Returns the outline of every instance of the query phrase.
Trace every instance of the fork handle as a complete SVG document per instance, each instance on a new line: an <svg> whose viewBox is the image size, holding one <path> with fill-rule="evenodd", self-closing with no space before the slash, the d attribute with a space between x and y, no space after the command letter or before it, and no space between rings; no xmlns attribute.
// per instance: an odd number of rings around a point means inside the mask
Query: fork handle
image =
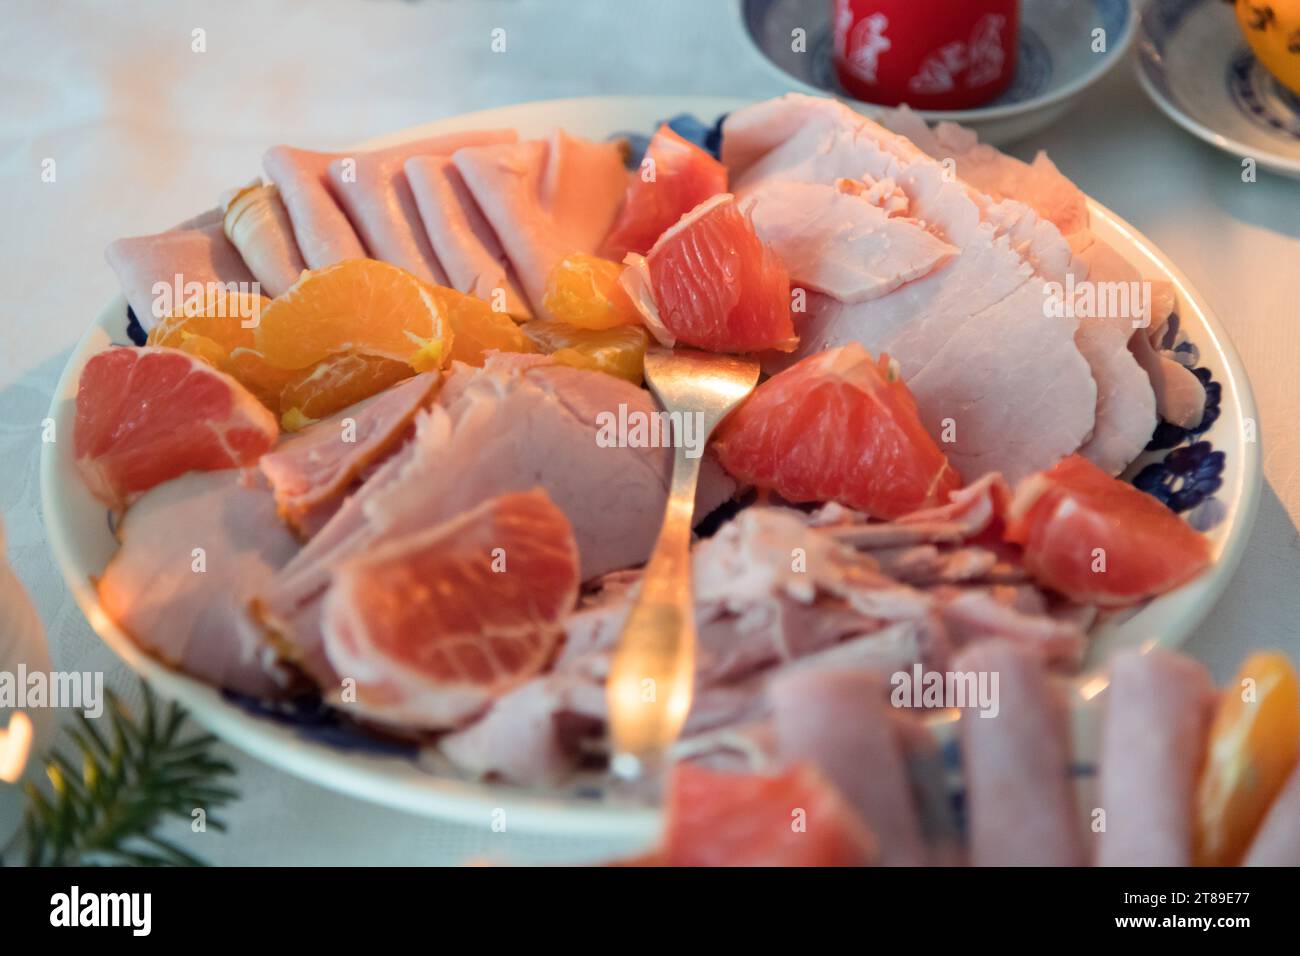
<svg viewBox="0 0 1300 956"><path fill-rule="evenodd" d="M688 457L685 447L675 446L673 468L664 520L653 551L641 579L639 593L626 621L607 681L607 699L612 750L611 770L618 776L635 779L659 762L663 752L677 737L689 711L693 694L696 638L691 581L690 548L695 498L702 457Z"/></svg>

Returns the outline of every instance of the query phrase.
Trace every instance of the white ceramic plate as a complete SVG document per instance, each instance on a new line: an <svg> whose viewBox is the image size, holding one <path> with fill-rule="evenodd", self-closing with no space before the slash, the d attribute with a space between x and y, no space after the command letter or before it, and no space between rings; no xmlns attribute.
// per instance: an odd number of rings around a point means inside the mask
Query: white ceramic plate
<svg viewBox="0 0 1300 956"><path fill-rule="evenodd" d="M1139 81L1154 103L1179 126L1228 153L1256 160L1259 165L1287 176L1300 178L1300 97L1284 88L1254 57L1239 29L1232 9L1220 0L1152 0L1142 13L1136 69Z"/></svg>
<svg viewBox="0 0 1300 956"><path fill-rule="evenodd" d="M975 129L983 142L998 145L1026 137L1056 122L1075 104L1084 91L1122 60L1134 38L1136 17L1131 0L1022 0L1020 37L1016 75L1010 88L989 105L958 111L918 111L930 124L948 120ZM762 60L782 82L804 92L836 96L857 110L871 116L881 107L854 98L841 88L831 64L830 0L737 0L742 30ZM791 30L806 30L806 50L792 50ZM1093 30L1105 29L1105 52L1093 52Z"/></svg>
<svg viewBox="0 0 1300 956"><path fill-rule="evenodd" d="M103 506L86 491L73 464L71 440L76 383L86 359L112 342L126 343L126 305L120 296L106 306L77 345L62 376L49 413L56 423L57 441L44 446L41 465L42 500L50 546L64 578L92 627L122 658L165 696L179 701L209 730L263 761L338 791L415 813L486 826L497 809L505 810L512 829L650 840L659 823L655 810L623 802L598 788L554 793L466 782L430 773L408 758L332 747L289 726L249 713L209 687L173 671L141 652L101 609L90 579L101 573L116 547ZM1149 277L1170 279L1177 287L1183 324L1201 351L1201 362L1222 386L1221 417L1204 436L1227 454L1220 497L1225 507L1224 520L1210 533L1215 559L1212 569L1191 584L1099 629L1081 686L1088 697L1104 684L1096 666L1117 649L1155 642L1177 645L1207 613L1237 567L1254 519L1261 477L1259 446L1249 440L1248 422L1256 413L1245 372L1223 329L1205 302L1175 267L1125 222L1094 202L1092 212L1095 231ZM411 129L364 145L375 146L464 128L512 126L526 136L541 135L556 126L599 139L621 131L651 131L665 118L687 111L706 121L744 105L744 101L718 98L602 97L525 104L461 116ZM203 208L206 197L195 196L194 209Z"/></svg>

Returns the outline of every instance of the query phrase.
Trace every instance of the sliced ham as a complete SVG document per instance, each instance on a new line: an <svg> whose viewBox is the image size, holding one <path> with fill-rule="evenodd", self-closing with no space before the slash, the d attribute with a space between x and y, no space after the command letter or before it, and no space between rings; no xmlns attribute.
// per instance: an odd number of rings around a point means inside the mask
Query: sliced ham
<svg viewBox="0 0 1300 956"><path fill-rule="evenodd" d="M1082 317L1075 341L1089 363L1098 384L1097 423L1090 439L1078 451L1110 474L1118 474L1144 449L1156 427L1159 395L1155 387L1156 381L1131 349L1130 340L1144 337L1144 325L1152 320L1150 315L1119 314ZM1096 298L1100 303L1102 283L1118 283L1129 289L1139 288L1142 280L1138 271L1103 242L1089 237L1078 254L1087 265L1087 279L1097 291ZM1130 301L1129 313L1134 312L1134 303Z"/></svg>
<svg viewBox="0 0 1300 956"><path fill-rule="evenodd" d="M1000 639L1049 664L1073 671L1081 663L1087 643L1086 631L1074 620L1057 618L1041 611L1028 611L1017 605L1018 591L1001 591L990 588L954 588L944 585L932 592L939 602L941 616L953 643L959 647L988 640Z"/></svg>
<svg viewBox="0 0 1300 956"><path fill-rule="evenodd" d="M268 179L278 187L281 199L288 211L299 250L307 266L312 269L318 269L344 260L366 257L366 250L346 215L340 208L331 188L327 173L329 164L342 154L316 152L275 145L264 154L263 167Z"/></svg>
<svg viewBox="0 0 1300 956"><path fill-rule="evenodd" d="M998 712L989 718L967 708L960 721L967 794L971 862L978 866L1078 866L1085 862L1069 775L1070 750L1065 702L1037 657L1001 640L984 641L963 652L953 663L954 671L998 674Z"/></svg>
<svg viewBox="0 0 1300 956"><path fill-rule="evenodd" d="M414 453L413 442L408 442L392 456L354 493L346 498L325 524L316 531L298 553L278 573L262 583L250 597L249 607L252 616L288 658L324 689L338 686L338 677L325 654L321 625L321 604L330 582L333 563L351 554L358 552L374 539L364 512L365 504L399 476Z"/></svg>
<svg viewBox="0 0 1300 956"><path fill-rule="evenodd" d="M1069 274L1077 281L1138 281L1138 273L1090 233L1090 216L1085 195L1040 151L1030 165L978 141L975 132L945 121L931 129L915 113L906 108L884 111L881 122L939 161L952 160L959 178L994 201L984 216L997 221L1046 279L1060 282ZM1126 347L1136 316L1081 316L1075 342L1088 363L1098 387L1096 421L1091 438L1078 450L1110 473L1117 474L1142 451L1156 425L1154 382L1149 382ZM1078 258L1070 256L1050 235L1065 236ZM1048 222L1056 228L1045 233L1040 227ZM1030 208L1039 220L1023 215Z"/></svg>
<svg viewBox="0 0 1300 956"><path fill-rule="evenodd" d="M904 756L904 742L894 722L902 718L889 710L886 676L870 670L827 670L799 669L775 679L769 686L780 758L791 763L808 762L817 766L847 799L879 842L879 863L886 866L925 865L927 858Z"/></svg>
<svg viewBox="0 0 1300 956"><path fill-rule="evenodd" d="M976 132L951 122L943 122L931 127L915 112L905 106L880 112L879 123L908 140L937 160L953 159L958 177L994 200L1012 199L1030 206L1042 218L1054 224L1062 235L1068 238L1087 230L1089 225L1087 198L1077 186L1062 174L1044 152L1039 151L1032 162L1028 164L989 145L979 143Z"/></svg>
<svg viewBox="0 0 1300 956"><path fill-rule="evenodd" d="M612 376L554 364L542 356L497 356L482 370L458 365L441 390L435 407L417 417L416 436L356 492L286 568L257 596L260 618L295 649L298 661L322 684L332 683L335 675L320 651L319 604L334 564L384 536L430 528L497 495L541 486L570 520L579 547L583 580L644 562L658 533L671 470L671 448L600 447L597 416L626 405L631 412L648 414L656 410L647 392ZM700 520L732 494L735 486L709 458L702 474L696 513Z"/></svg>
<svg viewBox="0 0 1300 956"><path fill-rule="evenodd" d="M1084 637L1079 622L1059 619L1045 597L1030 585L995 585L981 580L964 587L912 588L883 574L873 553L855 553L804 514L789 509L754 506L745 509L694 548L692 563L697 635L695 700L674 758L706 761L710 765L759 770L776 754L771 744L772 688L786 680L816 683L814 676L869 669L888 675L920 663L929 670L948 670L954 639L961 643L1008 637L1034 659L1074 662ZM604 723L603 683L636 590L635 574L623 572L603 578L581 607L564 621L565 639L550 673L501 701L478 723L458 733L454 746L443 749L463 772L494 773L520 784L553 784L577 768L581 754L595 755ZM990 475L914 526L923 530L942 523L975 536L994 524L1001 479ZM487 740L507 741L514 732L527 741L496 765L483 755Z"/></svg>
<svg viewBox="0 0 1300 956"><path fill-rule="evenodd" d="M258 181L235 192L223 203L224 211L223 227L226 235L238 250L249 269L261 285L263 294L272 297L280 295L292 286L306 267L297 245L290 219L276 185L263 185Z"/></svg>
<svg viewBox="0 0 1300 956"><path fill-rule="evenodd" d="M1080 446L1077 452L1092 461L1109 474L1118 475L1141 453L1151 438L1157 423L1157 398L1152 379L1130 350L1128 344L1132 331L1104 321L1084 319L1080 325L1075 341L1087 361L1097 383L1096 425L1090 438Z"/></svg>
<svg viewBox="0 0 1300 956"><path fill-rule="evenodd" d="M404 169L430 242L453 287L459 291L487 301L519 320L529 319L532 315L500 243L449 157L420 155L407 159Z"/></svg>
<svg viewBox="0 0 1300 956"><path fill-rule="evenodd" d="M252 474L232 469L217 472L191 473L151 489L129 509L119 530L121 544L97 585L102 609L145 650L173 666L212 685L262 697L281 696L292 684L289 673L278 664L275 651L246 620L244 604L253 591L285 564L297 550L297 542L275 517L275 502L268 488Z"/></svg>
<svg viewBox="0 0 1300 956"><path fill-rule="evenodd" d="M531 681L499 698L486 716L466 728L441 737L437 748L461 774L471 778L494 778L532 786L559 786L582 759L581 742L584 737L596 736L604 723L605 693L603 685L572 674L556 673Z"/></svg>
<svg viewBox="0 0 1300 956"><path fill-rule="evenodd" d="M723 153L736 193L743 199L773 180L831 184L842 178L875 182L890 179L908 196L909 213L962 253L947 264L880 297L850 304L825 295L810 295L795 358L856 340L874 354L885 352L896 359L932 436L952 438L943 447L951 463L968 479L996 470L1013 480L1050 465L1082 444L1094 429L1097 385L1073 340L1076 321L1047 315L1044 276L1035 272L1034 262L1070 262L1069 244L1025 207L1009 225L1005 208L997 219L986 219L987 197L952 179L941 164L904 139L835 102L793 94L734 112L724 124ZM1027 245L1034 249L1033 262L1020 252Z"/></svg>
<svg viewBox="0 0 1300 956"><path fill-rule="evenodd" d="M1145 653L1125 653L1113 659L1104 700L1105 718L1101 755L1100 806L1106 811L1105 828L1099 835L1098 864L1110 866L1191 866L1195 793L1215 699L1213 684L1204 666L1188 658L1158 649Z"/></svg>
<svg viewBox="0 0 1300 956"><path fill-rule="evenodd" d="M124 294L142 327L147 331L168 315L179 310L192 295L186 286L196 282L200 288L198 298L203 300L210 284L239 288L236 284L251 284L255 279L235 247L224 234L220 210L199 217L173 230L155 235L117 239L106 248L106 260L116 274ZM182 300L176 302L178 285Z"/></svg>
<svg viewBox="0 0 1300 956"><path fill-rule="evenodd" d="M547 277L559 260L572 253L594 253L612 224L623 199L627 179L619 147L613 143L601 143L575 138L558 129L548 141L536 140L519 143L460 149L452 160L505 251L535 315L546 315L542 305Z"/></svg>
<svg viewBox="0 0 1300 956"><path fill-rule="evenodd" d="M407 431L417 411L429 402L441 378L435 371L412 378L287 437L259 460L260 468L272 486L281 517L306 538L309 518L321 508L339 499L363 471L389 452Z"/></svg>
<svg viewBox="0 0 1300 956"><path fill-rule="evenodd" d="M491 496L541 485L570 520L581 551L583 579L642 563L649 554L660 525L671 468L671 448L602 447L600 435L604 415L618 415L622 405L633 418L656 414L657 408L647 392L612 376L561 365L539 357L493 356L482 371L465 370L453 376L437 405L419 423L413 460L397 482L366 507L369 518L378 528L400 528L421 524L429 514L439 518L462 511ZM709 457L705 459L695 513L700 520L730 496L735 486Z"/></svg>
<svg viewBox="0 0 1300 956"><path fill-rule="evenodd" d="M740 207L750 215L758 235L776 251L794 283L850 304L883 296L907 282L925 276L957 254L959 250L928 232L914 220L891 214L852 188L848 179L834 185L780 181L767 182L750 192Z"/></svg>
<svg viewBox="0 0 1300 956"><path fill-rule="evenodd" d="M431 246L403 168L407 158L418 155L447 155L462 147L512 142L516 135L510 130L486 130L450 134L399 144L395 146L333 159L326 170L332 190L373 257L401 267L424 281L446 286L449 281Z"/></svg>

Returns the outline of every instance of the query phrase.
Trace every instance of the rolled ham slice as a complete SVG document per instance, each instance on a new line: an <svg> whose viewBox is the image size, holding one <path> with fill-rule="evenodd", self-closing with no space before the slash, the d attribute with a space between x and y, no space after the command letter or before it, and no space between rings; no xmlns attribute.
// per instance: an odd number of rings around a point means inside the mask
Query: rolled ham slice
<svg viewBox="0 0 1300 956"><path fill-rule="evenodd" d="M256 183L235 192L223 205L225 210L223 225L226 235L239 251L245 263L262 287L262 293L271 297L280 295L294 284L306 266L298 248L289 216L276 186Z"/></svg>
<svg viewBox="0 0 1300 956"><path fill-rule="evenodd" d="M339 154L307 151L286 146L274 146L263 156L263 168L268 178L278 187L281 198L289 214L300 252L308 268L317 269L345 260L366 257L366 251L348 218L340 208L331 190L327 174L328 166Z"/></svg>
<svg viewBox="0 0 1300 956"><path fill-rule="evenodd" d="M987 718L970 708L963 713L960 723L966 783L971 862L978 866L1078 866L1085 862L1069 776L1070 753L1065 702L1050 682L1039 655L1000 640L986 640L959 654L952 665L955 672L985 672L998 674L998 713Z"/></svg>
<svg viewBox="0 0 1300 956"><path fill-rule="evenodd" d="M328 162L327 173L331 188L373 257L398 266L428 282L446 286L449 280L430 244L403 167L408 158L418 155L446 155L462 147L512 142L516 136L511 130L484 130L449 134L405 143L382 149L337 157Z"/></svg>
<svg viewBox="0 0 1300 956"><path fill-rule="evenodd" d="M361 473L393 448L407 431L417 411L428 403L441 378L437 372L428 372L412 378L287 437L259 460L260 468L272 486L280 515L301 534L307 530L303 523L319 509L342 496Z"/></svg>
<svg viewBox="0 0 1300 956"><path fill-rule="evenodd" d="M453 287L461 292L481 298L521 321L533 317L500 243L451 160L444 156L415 156L406 161L404 169L431 244Z"/></svg>
<svg viewBox="0 0 1300 956"><path fill-rule="evenodd" d="M904 757L903 742L893 722L900 718L887 706L888 690L884 676L871 670L830 670L814 668L794 668L775 679L768 688L780 758L791 763L805 761L815 764L850 802L877 840L881 865L925 865L926 854Z"/></svg>
<svg viewBox="0 0 1300 956"><path fill-rule="evenodd" d="M1110 866L1191 866L1194 797L1214 704L1214 688L1207 670L1194 660L1158 649L1145 654L1127 653L1114 658L1110 685L1105 694L1105 718L1101 756L1100 807L1105 810L1105 830L1099 834L1098 864Z"/></svg>
<svg viewBox="0 0 1300 956"><path fill-rule="evenodd" d="M231 470L191 473L151 489L129 509L119 530L122 543L98 583L99 599L106 613L145 650L188 674L213 685L261 697L278 697L291 687L291 677L277 662L277 654L244 615L244 601L297 552L297 541L275 517L275 499L256 473Z"/></svg>
<svg viewBox="0 0 1300 956"><path fill-rule="evenodd" d="M198 217L173 230L155 235L125 238L114 241L106 249L107 262L116 274L126 299L146 332L168 315L180 311L184 303L193 297L189 288L198 288L197 298L202 302L212 283L235 289L240 283L250 287L255 278L223 231L221 213L217 210Z"/></svg>
<svg viewBox="0 0 1300 956"><path fill-rule="evenodd" d="M622 202L627 180L619 146L612 143L601 143L575 138L558 129L549 140L463 149L453 154L453 161L505 251L523 287L534 314L545 315L542 305L547 277L554 266L569 253L594 253L612 224Z"/></svg>
<svg viewBox="0 0 1300 956"><path fill-rule="evenodd" d="M1193 428L1198 427L1204 416L1206 401L1205 387L1190 369L1179 363L1168 351L1157 351L1143 330L1136 330L1129 340L1128 347L1147 374L1155 395L1156 406L1162 419L1180 427Z"/></svg>

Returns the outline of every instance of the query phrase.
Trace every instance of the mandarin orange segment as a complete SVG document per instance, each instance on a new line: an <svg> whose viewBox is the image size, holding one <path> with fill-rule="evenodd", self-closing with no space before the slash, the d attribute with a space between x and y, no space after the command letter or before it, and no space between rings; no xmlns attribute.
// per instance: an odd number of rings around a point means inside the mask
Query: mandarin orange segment
<svg viewBox="0 0 1300 956"><path fill-rule="evenodd" d="M624 268L621 264L593 256L575 253L564 258L549 272L543 303L544 308L554 319L585 329L602 330L640 322L640 317L628 295L619 282Z"/></svg>
<svg viewBox="0 0 1300 956"><path fill-rule="evenodd" d="M218 290L201 299L194 299L185 303L180 311L165 318L149 332L146 345L174 348L199 358L235 378L272 411L278 410L279 392L284 383L285 373L270 367L253 348L255 337L254 329L260 322L261 316L272 300L264 296Z"/></svg>
<svg viewBox="0 0 1300 956"><path fill-rule="evenodd" d="M643 376L644 357L649 336L643 327L630 325L604 330L585 329L554 320L535 320L524 324L523 330L541 349L563 364L607 373L639 385Z"/></svg>
<svg viewBox="0 0 1300 956"><path fill-rule="evenodd" d="M333 354L355 352L407 363L418 372L443 366L452 350L452 332L434 288L396 266L370 259L354 259L303 273L298 282L264 309L254 337L256 346L270 364L283 369L305 369Z"/></svg>
<svg viewBox="0 0 1300 956"><path fill-rule="evenodd" d="M292 371L274 367L267 362L260 352L250 347L231 350L224 369L257 397L260 402L273 412L279 412L281 391L296 373Z"/></svg>
<svg viewBox="0 0 1300 956"><path fill-rule="evenodd" d="M228 350L216 341L206 336L186 333L182 332L173 342L168 345L202 360L220 370L230 372L229 365L230 354Z"/></svg>
<svg viewBox="0 0 1300 956"><path fill-rule="evenodd" d="M449 358L480 368L484 363L484 352L490 350L510 352L534 352L537 348L508 314L495 311L483 300L443 287L433 287L432 293L452 332L452 345Z"/></svg>
<svg viewBox="0 0 1300 956"><path fill-rule="evenodd" d="M1204 767L1197 792L1194 846L1194 861L1197 865L1230 866L1240 863L1267 811L1293 769L1300 754L1300 683L1288 659L1279 652L1260 652L1247 658L1233 683L1224 692L1212 724Z"/></svg>
<svg viewBox="0 0 1300 956"><path fill-rule="evenodd" d="M279 397L281 427L288 431L293 431L324 418L382 391L413 374L412 368L405 363L386 358L356 353L342 353L325 359L308 369L293 373L283 387Z"/></svg>
<svg viewBox="0 0 1300 956"><path fill-rule="evenodd" d="M228 352L241 347L252 347L254 343L254 329L260 322L261 316L272 300L264 296L241 292L215 290L201 299L195 298L184 303L179 311L163 319L148 334L147 344L151 346L182 348L187 337L197 336L210 340Z"/></svg>

